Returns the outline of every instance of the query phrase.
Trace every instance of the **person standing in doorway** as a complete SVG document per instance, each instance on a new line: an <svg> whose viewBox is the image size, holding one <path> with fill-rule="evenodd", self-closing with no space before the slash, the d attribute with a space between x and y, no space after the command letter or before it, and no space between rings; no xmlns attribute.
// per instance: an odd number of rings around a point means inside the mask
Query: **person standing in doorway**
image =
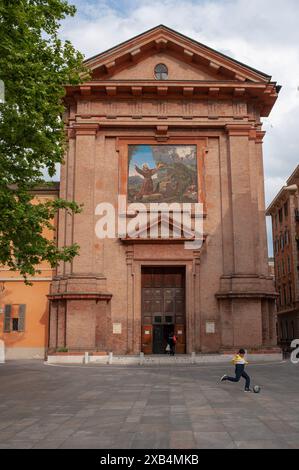
<svg viewBox="0 0 299 470"><path fill-rule="evenodd" d="M170 347L170 355L175 355L175 348L177 340L176 335L175 336L174 332L171 332L168 338L168 343Z"/></svg>

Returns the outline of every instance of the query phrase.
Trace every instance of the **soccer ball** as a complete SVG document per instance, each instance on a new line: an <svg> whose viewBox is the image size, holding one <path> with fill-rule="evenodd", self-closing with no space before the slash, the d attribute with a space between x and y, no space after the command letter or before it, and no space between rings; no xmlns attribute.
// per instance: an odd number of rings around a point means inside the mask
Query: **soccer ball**
<svg viewBox="0 0 299 470"><path fill-rule="evenodd" d="M261 391L261 387L259 385L255 385L253 388L254 393L259 393Z"/></svg>

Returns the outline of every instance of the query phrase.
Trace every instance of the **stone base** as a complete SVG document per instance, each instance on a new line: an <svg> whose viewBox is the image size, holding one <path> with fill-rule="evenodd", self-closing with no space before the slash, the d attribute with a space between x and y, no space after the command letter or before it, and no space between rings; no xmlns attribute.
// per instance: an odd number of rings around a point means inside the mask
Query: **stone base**
<svg viewBox="0 0 299 470"><path fill-rule="evenodd" d="M203 364L229 364L233 356L232 354L205 354L177 355L173 356L163 355L151 355L143 356L129 355L123 356L117 355L113 356L105 355L94 355L88 357L88 362L85 362L85 354L77 354L69 355L49 355L47 360L48 364L93 364L106 365L110 364L117 365L160 365ZM282 353L262 353L260 354L248 354L247 359L249 363L261 363L282 361Z"/></svg>
<svg viewBox="0 0 299 470"><path fill-rule="evenodd" d="M112 295L106 291L105 279L101 277L89 276L88 275L75 277L57 278L52 282L49 297L50 305L49 351L53 351L65 347L69 350L79 351L98 350L109 350L109 343L111 326L110 313L110 302Z"/></svg>
<svg viewBox="0 0 299 470"><path fill-rule="evenodd" d="M24 347L9 347L5 348L5 356L6 360L23 359L44 359L45 357L45 348L41 348L37 347L36 348Z"/></svg>

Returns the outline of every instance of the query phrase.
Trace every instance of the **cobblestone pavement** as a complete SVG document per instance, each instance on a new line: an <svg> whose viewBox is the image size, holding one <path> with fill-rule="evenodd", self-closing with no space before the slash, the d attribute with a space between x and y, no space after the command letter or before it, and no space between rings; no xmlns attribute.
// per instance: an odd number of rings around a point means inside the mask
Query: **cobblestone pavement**
<svg viewBox="0 0 299 470"><path fill-rule="evenodd" d="M299 365L289 363L252 365L247 368L255 383L262 386L261 394L243 393L243 378L239 384L219 383L219 377L226 372L234 372L230 366L217 365L129 366L50 366L38 361L10 361L0 365L0 448L126 448L164 449L213 448L299 448Z"/></svg>

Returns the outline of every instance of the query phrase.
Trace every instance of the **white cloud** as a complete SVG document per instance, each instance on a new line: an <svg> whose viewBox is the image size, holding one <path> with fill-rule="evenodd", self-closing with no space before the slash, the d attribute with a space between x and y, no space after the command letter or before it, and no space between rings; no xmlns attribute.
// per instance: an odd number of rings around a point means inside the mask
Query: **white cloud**
<svg viewBox="0 0 299 470"><path fill-rule="evenodd" d="M213 0L207 1L177 0L118 0L113 1L93 0L69 0L79 8L75 18L66 20L62 26L62 37L71 40L76 47L89 57L112 47L161 23L272 76L283 87L278 100L269 118L265 119L265 128L267 132L264 149L265 186L267 203L274 197L298 163L299 109L299 93L297 89L299 85L299 30L298 26L299 4L298 0L284 0L283 4L278 0Z"/></svg>

